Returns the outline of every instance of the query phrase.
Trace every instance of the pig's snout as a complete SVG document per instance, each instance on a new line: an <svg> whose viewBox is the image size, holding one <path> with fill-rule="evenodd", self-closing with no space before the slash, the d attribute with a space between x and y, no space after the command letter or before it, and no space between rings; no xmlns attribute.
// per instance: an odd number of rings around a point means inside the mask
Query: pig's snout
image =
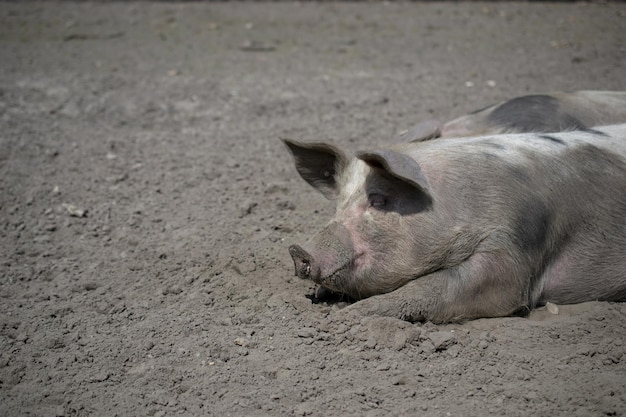
<svg viewBox="0 0 626 417"><path fill-rule="evenodd" d="M293 245L289 247L289 252L293 260L295 269L295 275L303 279L313 279L316 268L314 259L308 252L298 245Z"/></svg>

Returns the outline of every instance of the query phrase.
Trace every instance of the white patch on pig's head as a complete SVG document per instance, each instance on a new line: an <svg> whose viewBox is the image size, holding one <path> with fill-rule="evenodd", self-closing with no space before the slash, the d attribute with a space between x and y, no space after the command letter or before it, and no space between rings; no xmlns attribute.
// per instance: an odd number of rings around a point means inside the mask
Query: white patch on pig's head
<svg viewBox="0 0 626 417"><path fill-rule="evenodd" d="M338 208L343 207L356 199L354 197L364 196L366 179L371 169L366 163L354 157L350 162L339 180L339 187L340 193L338 203Z"/></svg>

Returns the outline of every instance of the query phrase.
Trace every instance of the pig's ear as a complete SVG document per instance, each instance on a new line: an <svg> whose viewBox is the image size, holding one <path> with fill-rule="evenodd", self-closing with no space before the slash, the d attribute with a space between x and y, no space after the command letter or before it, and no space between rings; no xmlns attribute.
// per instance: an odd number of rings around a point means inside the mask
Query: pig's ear
<svg viewBox="0 0 626 417"><path fill-rule="evenodd" d="M323 194L327 199L333 199L337 197L338 193L337 179L348 163L348 158L344 152L337 148L327 143L307 143L299 142L289 139L282 139L292 154L294 158L296 168L302 178Z"/></svg>
<svg viewBox="0 0 626 417"><path fill-rule="evenodd" d="M380 151L362 152L356 154L357 158L362 160L369 165L376 168L382 169L392 176L405 182L417 188L423 192L428 193L429 189L427 180L422 171L418 163L408 155L389 150L378 150Z"/></svg>
<svg viewBox="0 0 626 417"><path fill-rule="evenodd" d="M421 142L441 137L441 130L442 124L434 120L426 120L416 125L412 128L401 133L397 140L397 143L410 142Z"/></svg>

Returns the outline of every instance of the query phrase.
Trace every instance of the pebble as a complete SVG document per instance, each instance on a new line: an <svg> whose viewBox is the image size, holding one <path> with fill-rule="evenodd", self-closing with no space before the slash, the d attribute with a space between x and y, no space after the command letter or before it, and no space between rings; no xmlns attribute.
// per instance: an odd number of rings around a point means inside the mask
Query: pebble
<svg viewBox="0 0 626 417"><path fill-rule="evenodd" d="M400 375L395 377L394 377L391 382L394 386L402 385L406 385L407 381L405 376L404 375Z"/></svg>
<svg viewBox="0 0 626 417"><path fill-rule="evenodd" d="M162 294L165 295L174 294L172 295L177 295L183 292L182 288L178 286L174 285L173 285L163 289Z"/></svg>
<svg viewBox="0 0 626 417"><path fill-rule="evenodd" d="M436 350L434 344L429 340L425 340L419 344L422 352L426 354L430 354L434 352Z"/></svg>
<svg viewBox="0 0 626 417"><path fill-rule="evenodd" d="M78 207L72 204L67 204L65 203L61 205L67 212L71 217L80 217L78 218L86 217L87 211L87 210Z"/></svg>
<svg viewBox="0 0 626 417"><path fill-rule="evenodd" d="M428 338L433 344L436 350L440 351L441 350L445 350L449 347L457 343L456 338L454 334L448 331L437 331L428 334Z"/></svg>
<svg viewBox="0 0 626 417"><path fill-rule="evenodd" d="M95 382L101 382L106 381L109 377L110 376L108 372L106 371L102 371L97 373L90 378L89 377L88 382L94 383Z"/></svg>
<svg viewBox="0 0 626 417"><path fill-rule="evenodd" d="M370 337L370 339L369 337L365 343L365 346L370 349L374 349L376 347L377 343L377 342L374 338Z"/></svg>
<svg viewBox="0 0 626 417"><path fill-rule="evenodd" d="M234 339L234 343L239 346L244 347L249 346L250 343L248 339L241 337L239 337Z"/></svg>
<svg viewBox="0 0 626 417"><path fill-rule="evenodd" d="M297 331L297 336L303 338L311 338L315 337L318 333L316 329L309 327L305 327L300 329Z"/></svg>
<svg viewBox="0 0 626 417"><path fill-rule="evenodd" d="M349 329L349 327L348 326L344 324L340 324L335 331L335 334L342 334L348 331Z"/></svg>
<svg viewBox="0 0 626 417"><path fill-rule="evenodd" d="M557 305L547 301L546 306L547 311L554 315L556 315L559 313L559 309Z"/></svg>

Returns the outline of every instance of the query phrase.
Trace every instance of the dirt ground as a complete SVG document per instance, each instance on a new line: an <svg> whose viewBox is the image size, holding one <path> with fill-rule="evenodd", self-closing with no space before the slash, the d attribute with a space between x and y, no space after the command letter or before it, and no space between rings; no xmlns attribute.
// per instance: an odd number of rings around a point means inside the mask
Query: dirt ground
<svg viewBox="0 0 626 417"><path fill-rule="evenodd" d="M484 319L456 325L411 324L390 318L368 317L353 323L341 321L343 304L312 304L313 286L294 277L287 245L302 242L329 218L334 207L299 178L279 137L331 141L355 150L382 145L413 124L428 118L445 120L503 99L530 92L585 89L626 90L626 4L454 3L96 3L0 3L0 416L70 416L203 416L622 416L626 414L626 304L597 302L561 307L557 316L541 308L527 318Z"/></svg>

